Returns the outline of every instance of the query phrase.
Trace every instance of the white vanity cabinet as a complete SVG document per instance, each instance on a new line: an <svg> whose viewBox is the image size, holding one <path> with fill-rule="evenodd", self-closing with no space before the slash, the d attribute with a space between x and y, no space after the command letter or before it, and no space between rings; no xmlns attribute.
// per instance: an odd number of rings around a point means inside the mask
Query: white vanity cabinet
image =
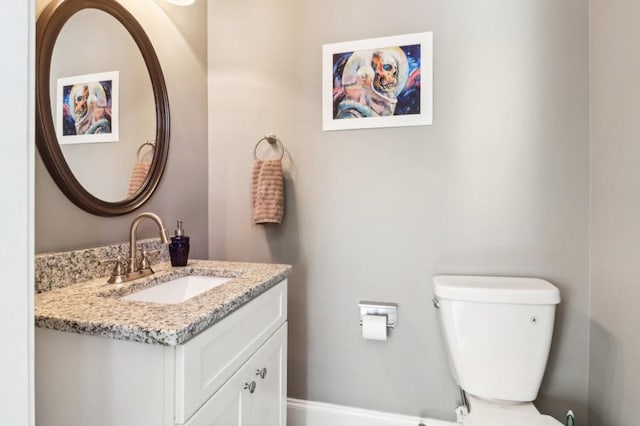
<svg viewBox="0 0 640 426"><path fill-rule="evenodd" d="M41 426L87 426L176 426L286 426L287 300L287 280L278 284L183 344L176 346L162 346L69 333L40 328L36 329L36 425Z"/></svg>

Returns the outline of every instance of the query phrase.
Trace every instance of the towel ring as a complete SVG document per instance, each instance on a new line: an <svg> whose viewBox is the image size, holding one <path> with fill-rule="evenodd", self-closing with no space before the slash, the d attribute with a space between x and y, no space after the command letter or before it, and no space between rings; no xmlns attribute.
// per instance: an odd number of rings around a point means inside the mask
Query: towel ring
<svg viewBox="0 0 640 426"><path fill-rule="evenodd" d="M142 162L141 161L140 155L143 148L148 145L149 146L151 146L151 151L154 152L155 148L155 142L150 140L142 144L137 151L137 158L138 162Z"/></svg>
<svg viewBox="0 0 640 426"><path fill-rule="evenodd" d="M279 160L283 159L285 153L285 149L283 143L279 140L275 134L268 133L270 134L267 134L256 143L254 150L254 157L257 161L258 158L257 153L258 146L262 143L260 142L266 141L270 144L273 145L275 144L277 148L278 143L280 144L281 152L281 154Z"/></svg>

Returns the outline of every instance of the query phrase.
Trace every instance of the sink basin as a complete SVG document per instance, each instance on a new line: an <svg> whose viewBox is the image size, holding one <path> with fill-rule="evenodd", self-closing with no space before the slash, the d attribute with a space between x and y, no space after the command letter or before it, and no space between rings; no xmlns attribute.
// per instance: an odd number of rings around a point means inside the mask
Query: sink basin
<svg viewBox="0 0 640 426"><path fill-rule="evenodd" d="M228 277L204 276L184 276L131 294L122 298L122 300L147 302L170 304L176 304L181 303L233 279Z"/></svg>

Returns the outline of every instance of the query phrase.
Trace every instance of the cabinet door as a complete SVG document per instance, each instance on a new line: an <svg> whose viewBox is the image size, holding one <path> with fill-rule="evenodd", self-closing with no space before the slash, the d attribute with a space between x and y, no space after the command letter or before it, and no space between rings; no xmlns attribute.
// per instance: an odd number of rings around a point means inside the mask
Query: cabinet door
<svg viewBox="0 0 640 426"><path fill-rule="evenodd" d="M245 370L241 369L210 398L203 407L202 406L184 426L244 426L249 422L251 405L250 390L245 388L247 374Z"/></svg>
<svg viewBox="0 0 640 426"><path fill-rule="evenodd" d="M197 411L235 372L240 370L249 360L283 324L287 317L287 279L277 285L184 344L176 347L176 422L183 423Z"/></svg>
<svg viewBox="0 0 640 426"><path fill-rule="evenodd" d="M286 379L287 323L284 323L256 352L192 417L184 426L286 426Z"/></svg>
<svg viewBox="0 0 640 426"><path fill-rule="evenodd" d="M286 390L287 378L286 373L287 351L287 323L285 323L255 355L250 363L253 367L253 378L256 382L255 391L252 395L251 408L251 426L286 426Z"/></svg>

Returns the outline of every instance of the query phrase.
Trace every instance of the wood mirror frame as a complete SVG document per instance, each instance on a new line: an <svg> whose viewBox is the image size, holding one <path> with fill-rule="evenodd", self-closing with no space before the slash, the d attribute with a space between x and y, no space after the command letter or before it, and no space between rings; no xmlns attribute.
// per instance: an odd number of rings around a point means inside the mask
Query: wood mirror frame
<svg viewBox="0 0 640 426"><path fill-rule="evenodd" d="M66 196L79 207L92 214L103 216L116 216L132 212L146 202L156 189L164 171L168 156L170 129L169 104L165 81L160 64L150 40L137 20L121 5L114 0L53 0L42 12L37 21L36 28L36 143L44 163L53 179ZM54 47L59 34L66 22L76 13L85 9L97 9L107 13L119 21L133 38L142 55L150 77L155 104L156 130L156 144L151 166L145 181L136 194L121 201L111 202L100 199L88 192L75 176L68 165L57 139L50 97L50 69Z"/></svg>

